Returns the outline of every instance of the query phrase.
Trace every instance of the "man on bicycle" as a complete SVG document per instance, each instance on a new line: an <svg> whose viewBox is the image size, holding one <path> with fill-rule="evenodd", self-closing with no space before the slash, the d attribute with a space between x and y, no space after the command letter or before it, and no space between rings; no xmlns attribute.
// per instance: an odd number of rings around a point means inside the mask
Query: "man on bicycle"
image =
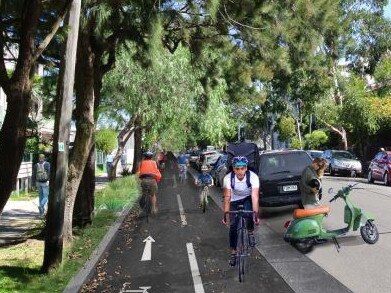
<svg viewBox="0 0 391 293"><path fill-rule="evenodd" d="M201 195L202 193L202 189L206 186L212 186L213 184L213 180L212 176L208 173L209 169L207 165L202 165L201 170L201 172L198 176L195 181L196 186L200 186L201 188ZM202 204L202 197L200 197L200 207ZM206 202L208 201L206 196Z"/></svg>
<svg viewBox="0 0 391 293"><path fill-rule="evenodd" d="M255 212L253 217L249 216L247 224L249 239L249 245L254 248L255 244L254 229L254 222L259 225L259 219L258 215L259 209L259 189L260 185L258 176L252 171L247 171L248 159L243 156L237 156L232 159L232 166L233 170L224 177L223 184L224 210L224 216L222 222L228 224L227 215L228 211L237 211L239 206L244 206L245 211L246 210ZM230 228L229 235L231 254L229 263L232 267L236 265L237 228L239 217L233 214L230 218Z"/></svg>
<svg viewBox="0 0 391 293"><path fill-rule="evenodd" d="M184 174L184 180L188 179L187 178L187 170L188 160L187 156L186 156L184 151L182 151L180 155L179 155L177 159L178 167L180 173L183 172Z"/></svg>
<svg viewBox="0 0 391 293"><path fill-rule="evenodd" d="M161 179L161 174L157 166L156 162L152 159L153 153L149 151L144 153L144 158L141 162L139 166L137 174L141 180L141 186L142 190L146 189L150 189L152 194L151 199L151 205L152 209L151 212L155 214L157 211L157 197L156 195L158 187L157 188L157 183L159 183ZM143 194L144 196L144 191Z"/></svg>

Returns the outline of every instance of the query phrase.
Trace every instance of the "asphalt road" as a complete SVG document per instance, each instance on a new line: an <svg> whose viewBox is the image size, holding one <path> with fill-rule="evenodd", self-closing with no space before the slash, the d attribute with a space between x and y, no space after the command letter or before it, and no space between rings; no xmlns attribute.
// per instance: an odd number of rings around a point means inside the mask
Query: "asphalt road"
<svg viewBox="0 0 391 293"><path fill-rule="evenodd" d="M187 184L179 186L175 171L167 165L162 182L159 187L159 213L151 218L148 223L142 213L136 210L132 211L123 223L112 244L105 253L96 269L96 273L85 287L85 292L154 292L158 293L185 292L283 292L294 292L282 276L280 276L272 265L261 255L257 249L253 250L248 260L249 264L249 270L244 283L239 283L236 269L228 266L228 229L220 223L222 212L218 206L212 200L205 215L198 207L198 197L199 191L194 185L193 180L189 178Z"/></svg>
<svg viewBox="0 0 391 293"><path fill-rule="evenodd" d="M203 214L198 208L198 191L190 178L184 186L178 186L178 181L173 170L168 169L160 186L159 193L159 214L155 216L147 223L145 217L136 210L132 211L122 225L113 243L105 253L94 276L87 286L89 292L290 292L391 292L391 246L390 242L391 226L391 188L380 184L367 184L365 179L340 177L324 177L324 204L332 197L326 193L330 186L336 191L343 186L357 182L361 182L352 193L352 199L361 209L375 214L375 221L380 233L380 240L374 245L365 244L358 231L351 232L339 239L340 248L338 251L332 242L319 245L309 254L303 255L282 240L285 222L290 219L294 206L263 209L261 225L256 229L257 245L249 258L250 270L244 283L239 284L236 269L228 267L228 229L220 224L221 212L221 189L212 187L211 194L213 200L208 207L207 213ZM342 199L330 204L331 212L325 222L326 227L331 229L344 227L343 218L344 205ZM155 242L149 243L147 237L152 237Z"/></svg>

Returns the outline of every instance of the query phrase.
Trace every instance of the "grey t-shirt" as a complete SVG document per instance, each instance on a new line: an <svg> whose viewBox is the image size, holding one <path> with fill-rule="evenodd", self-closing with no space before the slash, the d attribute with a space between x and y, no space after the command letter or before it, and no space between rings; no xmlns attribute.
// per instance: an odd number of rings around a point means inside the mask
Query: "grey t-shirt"
<svg viewBox="0 0 391 293"><path fill-rule="evenodd" d="M308 205L315 205L315 206L320 204L319 195L319 193L313 193L311 189L313 189L309 186L309 182L313 179L317 179L321 180L321 179L311 165L309 166L308 166L303 170L301 179L300 184L301 193L302 201L303 206Z"/></svg>

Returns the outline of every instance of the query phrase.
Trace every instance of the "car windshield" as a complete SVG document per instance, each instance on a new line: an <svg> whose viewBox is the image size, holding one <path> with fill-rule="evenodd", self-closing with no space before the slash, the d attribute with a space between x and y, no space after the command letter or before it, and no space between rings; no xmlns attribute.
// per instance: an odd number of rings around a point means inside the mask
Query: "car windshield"
<svg viewBox="0 0 391 293"><path fill-rule="evenodd" d="M337 159L355 159L353 155L351 153L344 151L340 151L336 152L333 152L333 157Z"/></svg>
<svg viewBox="0 0 391 293"><path fill-rule="evenodd" d="M266 154L261 156L260 163L260 176L265 179L265 176L277 174L290 174L288 173L297 174L301 174L304 168L311 163L311 159L307 153L301 152L293 152L295 153L272 154Z"/></svg>

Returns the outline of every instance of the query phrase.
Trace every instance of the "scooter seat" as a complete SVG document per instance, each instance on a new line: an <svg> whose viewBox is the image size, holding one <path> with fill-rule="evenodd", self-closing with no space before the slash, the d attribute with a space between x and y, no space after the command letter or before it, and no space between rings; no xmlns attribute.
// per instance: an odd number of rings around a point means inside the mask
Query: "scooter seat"
<svg viewBox="0 0 391 293"><path fill-rule="evenodd" d="M321 214L326 214L330 212L330 207L328 206L320 206L315 208L309 209L295 209L293 213L293 218L295 219L313 216Z"/></svg>

